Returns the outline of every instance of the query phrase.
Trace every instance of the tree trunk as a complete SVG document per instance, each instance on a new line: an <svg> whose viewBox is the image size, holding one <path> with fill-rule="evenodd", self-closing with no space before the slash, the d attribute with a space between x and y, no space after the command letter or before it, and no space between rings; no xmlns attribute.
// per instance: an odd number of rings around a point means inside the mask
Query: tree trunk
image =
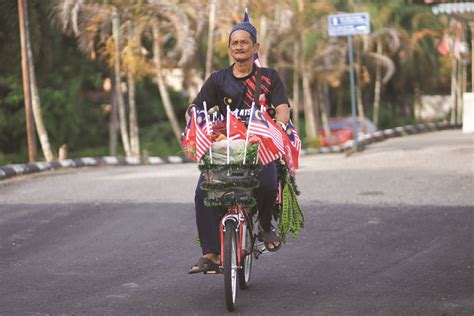
<svg viewBox="0 0 474 316"><path fill-rule="evenodd" d="M362 87L361 89L362 84L361 82L362 72L363 66L362 68L361 54L360 50L357 50L356 55L356 62L358 66L357 69L356 89L357 107L359 120L362 132L366 132L367 130L365 122L365 116L363 103L362 96ZM355 46L358 47L359 45Z"/></svg>
<svg viewBox="0 0 474 316"><path fill-rule="evenodd" d="M464 80L464 69L465 67L462 61L458 61L458 74L457 83L458 81L457 90L457 98L458 102L457 113L457 123L461 123L462 122L463 104Z"/></svg>
<svg viewBox="0 0 474 316"><path fill-rule="evenodd" d="M299 107L300 100L299 77L300 68L299 63L300 49L300 45L298 40L294 41L293 58L293 103L291 106L293 117L292 121L297 132L299 132Z"/></svg>
<svg viewBox="0 0 474 316"><path fill-rule="evenodd" d="M450 55L452 63L451 76L451 96L452 108L450 121L452 124L457 123L457 109L458 111L457 103L458 105L457 98L457 78L456 74L457 70L457 61L454 55L454 43L452 43L450 49Z"/></svg>
<svg viewBox="0 0 474 316"><path fill-rule="evenodd" d="M306 131L306 135L309 140L313 140L317 138L318 134L317 133L316 124L317 124L315 115L314 111L312 95L311 90L311 84L308 71L304 69L302 71L303 88L304 102L305 123Z"/></svg>
<svg viewBox="0 0 474 316"><path fill-rule="evenodd" d="M421 91L419 87L419 84L415 84L414 93L414 114L416 122L419 123L421 120L421 106L422 108L421 101Z"/></svg>
<svg viewBox="0 0 474 316"><path fill-rule="evenodd" d="M259 41L263 44L260 46L259 53L259 60L261 65L263 66L268 65L268 52L271 46L270 41L271 43L271 37L270 39L271 33L267 32L268 25L268 21L266 17L265 16L261 16L260 21L260 27L259 36L260 40Z"/></svg>
<svg viewBox="0 0 474 316"><path fill-rule="evenodd" d="M135 76L133 72L129 70L127 73L129 109L129 117L130 139L131 153L132 157L140 157L139 132L137 117L136 104L136 85ZM135 34L135 24L133 21L129 21L129 25L128 40L136 44L139 48L140 42L136 43L138 38ZM135 55L135 52L132 54ZM134 45L131 46L134 47Z"/></svg>
<svg viewBox="0 0 474 316"><path fill-rule="evenodd" d="M343 115L343 98L344 92L343 87L341 84L337 89L337 98L336 113L336 117L342 117Z"/></svg>
<svg viewBox="0 0 474 316"><path fill-rule="evenodd" d="M139 157L140 155L139 135L139 131L136 110L136 103L135 88L136 86L135 79L132 73L128 72L128 86L129 108L130 137L131 153L132 157Z"/></svg>
<svg viewBox="0 0 474 316"><path fill-rule="evenodd" d="M31 103L31 96L30 81L28 67L28 60L26 38L26 31L27 5L25 0L18 0L19 27L20 31L21 50L22 72L23 86L25 109L28 152L28 159L29 163L37 161L37 153L34 122Z"/></svg>
<svg viewBox="0 0 474 316"><path fill-rule="evenodd" d="M376 127L378 126L379 110L380 102L382 74L382 68L380 64L376 62L376 72L375 83L374 94L373 115L373 122ZM377 54L382 55L383 53L383 46L380 37L377 41Z"/></svg>
<svg viewBox="0 0 474 316"><path fill-rule="evenodd" d="M312 96L313 100L312 100L314 115L315 119L314 124L315 122L315 128L317 136L318 141L319 140L320 130L321 129L320 124L320 103L321 103L320 99L320 95L318 92L318 86L312 83L310 86L312 91L316 91L316 93L312 93Z"/></svg>
<svg viewBox="0 0 474 316"><path fill-rule="evenodd" d="M317 90L318 98L320 106L319 108L321 113L321 119L325 135L327 136L331 135L330 129L329 126L328 114L327 107L328 109L327 99L325 95L324 95L326 91L323 91L327 86L327 83L322 83L318 82L317 86ZM326 85L326 87L323 88L323 85ZM324 100L324 102L320 101Z"/></svg>
<svg viewBox="0 0 474 316"><path fill-rule="evenodd" d="M116 87L117 83L116 83L114 71L112 69L112 80L111 78L112 85L112 89L110 94L111 98L111 107L109 123L109 150L111 156L117 156L117 98Z"/></svg>
<svg viewBox="0 0 474 316"><path fill-rule="evenodd" d="M126 119L126 113L121 86L120 69L120 19L118 14L116 8L114 8L112 26L113 37L115 45L115 61L114 68L116 87L115 93L116 93L118 109L119 117L119 123L122 142L125 153L127 157L131 156L130 144L129 141L127 124Z"/></svg>
<svg viewBox="0 0 474 316"><path fill-rule="evenodd" d="M31 45L29 29L29 23L27 11L26 0L23 7L24 11L25 23L25 34L27 55L28 69L28 74L30 81L30 87L32 106L33 114L36 128L42 149L43 154L45 159L49 162L54 160L54 157L52 153L46 128L45 128L42 115L42 111L40 101L36 80Z"/></svg>
<svg viewBox="0 0 474 316"><path fill-rule="evenodd" d="M165 85L164 80L162 75L161 60L161 53L159 43L159 32L157 22L155 21L152 26L153 36L153 60L155 67L155 72L157 83L163 103L165 110L171 125L176 138L179 142L181 132L178 123L176 116L169 97L169 94Z"/></svg>
<svg viewBox="0 0 474 316"><path fill-rule="evenodd" d="M209 21L208 30L207 53L206 58L205 73L204 80L206 80L210 75L212 70L213 48L215 28L215 20L217 1L215 0L211 0L209 6Z"/></svg>

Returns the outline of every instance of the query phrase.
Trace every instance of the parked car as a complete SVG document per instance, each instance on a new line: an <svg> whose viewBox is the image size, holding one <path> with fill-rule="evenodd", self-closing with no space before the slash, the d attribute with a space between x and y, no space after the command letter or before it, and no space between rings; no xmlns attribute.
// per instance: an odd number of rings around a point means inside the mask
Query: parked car
<svg viewBox="0 0 474 316"><path fill-rule="evenodd" d="M353 139L352 135L353 125L353 121L352 117L334 117L329 119L329 127L331 134L326 136L323 128L320 129L320 142L322 147L337 145L341 145L348 141ZM367 133L372 133L378 130L373 123L369 119L365 118L365 122L367 129ZM356 117L356 130L360 133L362 132L360 126L360 120Z"/></svg>

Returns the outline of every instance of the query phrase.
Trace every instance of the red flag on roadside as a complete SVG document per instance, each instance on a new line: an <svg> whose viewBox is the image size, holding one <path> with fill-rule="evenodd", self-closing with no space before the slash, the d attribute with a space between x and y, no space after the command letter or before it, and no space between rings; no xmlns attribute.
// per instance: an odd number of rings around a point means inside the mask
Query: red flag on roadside
<svg viewBox="0 0 474 316"><path fill-rule="evenodd" d="M446 34L445 33L437 45L437 49L440 54L446 57L447 56L448 56L450 51L449 42L449 36Z"/></svg>

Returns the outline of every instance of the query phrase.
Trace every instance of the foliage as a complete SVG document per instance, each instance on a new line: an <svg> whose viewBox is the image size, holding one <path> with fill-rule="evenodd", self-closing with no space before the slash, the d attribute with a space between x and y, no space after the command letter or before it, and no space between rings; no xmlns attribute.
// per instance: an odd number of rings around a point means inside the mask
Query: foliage
<svg viewBox="0 0 474 316"><path fill-rule="evenodd" d="M304 39L305 66L313 78L328 82L331 87L329 95L329 112L334 116L336 103L342 103L341 114L345 116L350 113L350 94L345 43L343 39L329 40L326 31L326 14L343 11L364 10L371 12L373 33L384 28L398 29L401 46L394 52L384 51L385 56L391 59L397 70L384 87L380 103L380 129L413 122L414 86L424 93L449 93L451 61L437 53L436 44L449 25L447 18L432 15L429 6L421 5L419 1L352 1L342 0L328 1L275 1L246 2L242 0L233 0L221 4L218 15L213 66L220 67L228 66L227 37L231 25L242 18L244 5L248 5L249 14L263 38L262 23L267 20L267 34L273 34L267 41L272 47L267 49L269 66L276 65L292 96L289 75L299 70L292 63L292 52L296 40ZM143 79L137 82L136 100L142 152L148 155L181 155L180 148L174 136L155 83L147 75L153 66L146 66L152 46L150 30L143 26L151 11L143 9L147 1L68 1L71 15L74 4L94 3L94 10L86 11L96 29L79 41L79 45L88 55L81 53L77 48L76 40L61 33L62 24L55 22L53 10L58 1L50 0L30 0L29 5L31 40L44 119L53 149L67 143L70 157L107 154L109 145L109 126L111 96L103 90L103 80L112 76L105 63L115 56L104 54L105 59L91 60L90 42L95 40L97 53L113 51L114 42L105 36L111 29L104 24L111 17L97 9L106 2L122 11L125 20L134 20L138 33L143 33L143 42L133 41L125 42L126 49L121 52L125 68ZM6 45L0 45L0 164L25 162L27 158L24 108L17 6L16 1L1 1L0 6L0 41ZM163 67L168 69L181 68L185 76L191 70L203 74L206 47L208 0L188 1L153 1L153 17L161 18L160 33L163 43ZM373 101L375 63L368 58L363 60L367 82L362 93L365 105ZM174 110L179 118L183 117L189 97L184 90L170 94ZM190 20L196 50L189 37L177 36L185 33L176 22ZM311 147L319 147L318 140L305 139L304 144ZM302 129L301 135L304 139L304 120L300 120ZM289 32L284 26L285 18L290 26ZM176 54L178 46L183 54ZM124 24L124 33L130 27Z"/></svg>
<svg viewBox="0 0 474 316"><path fill-rule="evenodd" d="M285 243L288 232L292 233L293 238L297 238L301 228L304 228L304 216L297 200L297 196L299 193L294 177L290 175L286 166L280 162L278 167L279 175L279 180L282 181L283 188L281 197L282 201L277 230L278 234Z"/></svg>

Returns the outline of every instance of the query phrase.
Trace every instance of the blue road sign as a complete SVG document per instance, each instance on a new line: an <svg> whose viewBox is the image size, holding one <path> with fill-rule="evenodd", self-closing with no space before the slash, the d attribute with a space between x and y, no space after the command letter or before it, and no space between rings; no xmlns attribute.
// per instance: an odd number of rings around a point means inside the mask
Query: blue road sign
<svg viewBox="0 0 474 316"><path fill-rule="evenodd" d="M359 147L357 139L358 133L356 121L356 103L354 70L353 59L353 51L352 36L357 35L370 34L370 18L368 12L362 12L360 13L329 15L328 18L328 32L330 37L344 36L348 37L350 79L351 93L351 109L353 121L353 135L354 147L357 151Z"/></svg>
<svg viewBox="0 0 474 316"><path fill-rule="evenodd" d="M359 13L330 15L328 15L328 32L330 37L341 36L358 35L370 33L370 18L368 12L363 12Z"/></svg>

